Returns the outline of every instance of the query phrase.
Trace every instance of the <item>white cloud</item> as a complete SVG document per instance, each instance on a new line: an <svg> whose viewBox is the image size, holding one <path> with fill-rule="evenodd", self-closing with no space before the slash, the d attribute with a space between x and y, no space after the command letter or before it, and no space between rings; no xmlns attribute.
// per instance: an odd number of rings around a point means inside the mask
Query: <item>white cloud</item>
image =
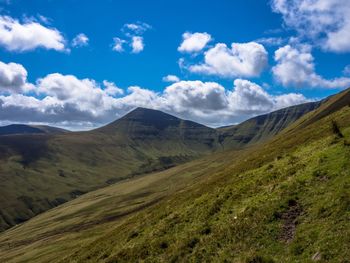
<svg viewBox="0 0 350 263"><path fill-rule="evenodd" d="M72 46L75 47L80 47L87 46L89 41L89 38L83 33L81 33L77 35L72 41Z"/></svg>
<svg viewBox="0 0 350 263"><path fill-rule="evenodd" d="M0 45L4 47L10 51L18 51L22 52L25 51L33 50L40 47L47 49L51 49L59 51L65 51L65 40L62 34L57 29L53 28L49 28L42 25L37 22L33 21L27 21L22 24L19 21L8 16L0 16Z"/></svg>
<svg viewBox="0 0 350 263"><path fill-rule="evenodd" d="M137 54L144 50L145 45L144 43L144 39L142 35L148 30L152 28L149 24L141 22L138 22L134 23L124 24L121 30L125 38L126 39L122 39L118 37L113 38L113 50L118 52L120 53L125 51L124 46L124 45L128 44L129 45L131 49L131 53Z"/></svg>
<svg viewBox="0 0 350 263"><path fill-rule="evenodd" d="M9 90L17 90L19 91L0 94L0 121L5 122L21 122L42 123L80 129L104 124L114 120L136 107L144 107L162 110L180 117L214 126L236 123L254 115L268 112L272 110L308 101L303 95L294 93L275 96L268 93L260 86L249 81L240 79L235 80L233 89L226 90L222 85L215 82L189 81L180 81L165 87L163 91L157 92L136 86L129 87L125 93L113 83L105 80L102 85L92 79L80 79L72 75L63 75L58 73L50 74L36 81L35 85L27 83L25 68L17 64L5 78L1 75L1 86ZM27 84L32 86L32 93L19 93L22 86ZM37 94L41 96L32 95Z"/></svg>
<svg viewBox="0 0 350 263"><path fill-rule="evenodd" d="M231 103L230 106L231 110L240 114L253 114L261 112L266 112L274 108L274 101L272 96L271 96L258 85L254 83L247 80L239 79L234 80L234 88L233 92L229 94L229 99Z"/></svg>
<svg viewBox="0 0 350 263"><path fill-rule="evenodd" d="M175 75L168 75L164 77L161 79L165 82L178 82L180 81L179 77L178 77Z"/></svg>
<svg viewBox="0 0 350 263"><path fill-rule="evenodd" d="M134 35L134 34L138 35L142 35L144 33L148 30L152 28L149 24L142 22L138 22L134 23L130 23L124 24L123 28L122 26L122 31L126 33L124 34L130 34Z"/></svg>
<svg viewBox="0 0 350 263"><path fill-rule="evenodd" d="M181 81L168 86L164 91L163 96L168 104L168 106L173 108L177 112L196 110L210 111L215 110L220 110L226 108L228 103L226 95L225 90L220 84L213 82L191 81Z"/></svg>
<svg viewBox="0 0 350 263"><path fill-rule="evenodd" d="M268 59L268 53L262 45L254 42L250 42L248 43L232 43L231 48L227 48L226 44L220 43L217 44L212 48L205 52L204 59L204 63L200 64L191 65L187 68L192 72L231 78L236 77L250 77L259 76L262 71L264 70L267 65Z"/></svg>
<svg viewBox="0 0 350 263"><path fill-rule="evenodd" d="M227 90L219 84L214 82L190 81L182 81L173 84L165 88L164 92L159 96L162 100L157 109L161 109L181 117L189 119L212 126L218 126L236 123L253 116L308 101L303 95L294 93L279 95L272 95L267 93L263 88L256 84L247 80L239 79L234 81L234 86L232 90Z"/></svg>
<svg viewBox="0 0 350 263"><path fill-rule="evenodd" d="M108 80L104 80L103 83L103 84L105 87L104 91L109 95L114 96L121 95L125 94L124 93L123 89L118 88L115 84L115 83L107 81Z"/></svg>
<svg viewBox="0 0 350 263"><path fill-rule="evenodd" d="M259 114L286 107L302 103L309 101L301 94L292 93L280 95L271 95L265 91L262 87L254 83L247 80L239 79L234 80L234 88L233 92L229 96L229 98L231 103L230 107L236 114L253 115Z"/></svg>
<svg viewBox="0 0 350 263"><path fill-rule="evenodd" d="M285 24L299 33L300 37L313 40L315 44L324 49L335 52L350 52L350 42L348 41L350 38L350 1L345 0L272 0L272 6L274 11L282 14Z"/></svg>
<svg viewBox="0 0 350 263"><path fill-rule="evenodd" d="M33 86L28 83L27 82L27 72L25 68L20 64L14 63L9 63L7 64L0 61L0 94L4 92L9 93L11 93L26 92L33 88L31 87Z"/></svg>
<svg viewBox="0 0 350 263"><path fill-rule="evenodd" d="M290 94L285 94L277 96L276 96L274 100L275 104L275 109L279 109L284 108L290 106L296 105L307 102L308 101L302 94L294 93L288 93Z"/></svg>
<svg viewBox="0 0 350 263"><path fill-rule="evenodd" d="M118 106L119 112L128 111L136 107L141 107L157 109L163 109L165 104L165 102L161 95L151 90L147 89L137 86L132 86L128 88L128 94L125 96L117 99Z"/></svg>
<svg viewBox="0 0 350 263"><path fill-rule="evenodd" d="M88 79L79 79L72 75L64 75L57 73L51 74L37 81L37 92L51 97L58 101L73 105L80 111L87 111L96 116L102 115L103 112L112 108L113 101L113 97L109 96L106 90L103 90L94 80Z"/></svg>
<svg viewBox="0 0 350 263"><path fill-rule="evenodd" d="M132 48L132 53L141 53L139 52L143 51L144 47L143 37L139 36L133 36L130 45Z"/></svg>
<svg viewBox="0 0 350 263"><path fill-rule="evenodd" d="M124 50L123 46L127 41L124 40L117 37L115 37L114 39L113 37L114 44L113 42L113 47L112 49L117 52L123 52Z"/></svg>
<svg viewBox="0 0 350 263"><path fill-rule="evenodd" d="M311 50L309 46L299 46L298 48L287 45L280 48L275 52L275 60L277 63L272 69L273 74L276 80L285 86L302 87L310 87L333 88L344 88L350 86L350 78L343 77L331 79L326 79L316 73L315 70L314 58L311 53Z"/></svg>
<svg viewBox="0 0 350 263"><path fill-rule="evenodd" d="M265 37L257 39L254 41L263 45L270 46L279 46L286 42L287 40L281 37Z"/></svg>
<svg viewBox="0 0 350 263"><path fill-rule="evenodd" d="M208 43L212 40L211 35L205 32L203 33L194 33L186 32L182 35L183 41L179 47L178 46L178 51L183 52L191 53L194 52L198 52L204 49Z"/></svg>

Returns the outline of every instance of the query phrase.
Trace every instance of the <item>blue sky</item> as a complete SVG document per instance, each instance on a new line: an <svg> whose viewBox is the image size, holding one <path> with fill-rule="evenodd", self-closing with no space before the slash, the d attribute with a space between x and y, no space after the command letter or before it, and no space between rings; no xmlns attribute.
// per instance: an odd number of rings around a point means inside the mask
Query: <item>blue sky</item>
<svg viewBox="0 0 350 263"><path fill-rule="evenodd" d="M284 0L262 1L251 0L191 1L120 1L102 0L98 1L66 0L1 0L0 8L0 62L0 122L4 124L15 122L42 123L77 129L86 129L104 124L121 116L134 107L140 106L158 109L212 126L226 125L239 122L249 117L287 106L321 98L336 93L350 85L349 74L350 44L346 43L350 36L349 5L339 0ZM174 75L171 82L163 81L167 75ZM123 44L121 49L114 47L118 41Z"/></svg>

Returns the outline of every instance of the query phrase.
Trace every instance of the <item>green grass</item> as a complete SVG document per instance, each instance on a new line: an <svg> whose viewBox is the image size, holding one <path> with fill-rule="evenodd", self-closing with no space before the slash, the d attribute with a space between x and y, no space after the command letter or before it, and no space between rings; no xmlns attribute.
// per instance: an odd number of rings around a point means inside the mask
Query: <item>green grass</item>
<svg viewBox="0 0 350 263"><path fill-rule="evenodd" d="M14 227L3 233L0 243L0 250L14 247L5 253L14 254L25 252L25 257L32 258L34 253L36 257L46 251L51 249L56 250L59 246L59 251L66 253L79 244L87 242L108 231L108 226L118 223L126 219L128 215L133 214L139 210L152 205L170 195L179 189L191 184L194 178L203 175L200 169L191 166L183 165L166 171L126 181L89 193L40 215L28 221L22 225ZM52 259L57 259L55 254L51 255L45 255L42 259L44 262ZM39 247L40 253L35 249L28 250L28 244L34 244Z"/></svg>
<svg viewBox="0 0 350 263"><path fill-rule="evenodd" d="M312 262L312 257L320 258L320 262L345 262L349 259L350 229L350 107L345 107L300 129L300 124L314 118L314 113L309 114L267 143L238 151L225 151L161 172L123 182L89 193L40 215L22 224L0 234L0 260L7 262L133 262L142 260L149 262ZM336 134L332 125L336 121L343 138Z"/></svg>
<svg viewBox="0 0 350 263"><path fill-rule="evenodd" d="M309 262L317 252L324 262L346 262L350 257L349 245L350 241L350 161L350 148L341 141L335 142L331 136L325 139L314 142L263 166L240 174L226 174L218 187L216 178L207 183L207 187L202 187L199 193L196 187L178 195L174 198L138 215L99 238L89 245L62 259L62 261L93 262L97 260L108 262L134 262L141 259L151 262L187 262L191 261L202 262L255 262L259 258L266 262ZM290 211L292 203L297 203L301 210L295 220L295 232L288 238L285 228L287 223L284 218Z"/></svg>

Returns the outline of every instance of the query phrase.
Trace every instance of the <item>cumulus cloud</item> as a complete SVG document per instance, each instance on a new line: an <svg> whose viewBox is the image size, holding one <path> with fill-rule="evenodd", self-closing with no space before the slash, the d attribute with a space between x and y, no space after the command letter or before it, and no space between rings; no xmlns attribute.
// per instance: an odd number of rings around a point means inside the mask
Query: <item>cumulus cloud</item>
<svg viewBox="0 0 350 263"><path fill-rule="evenodd" d="M5 92L8 93L12 93L27 92L32 89L32 85L28 83L27 82L27 72L25 68L20 64L14 63L9 63L7 64L0 61L0 94Z"/></svg>
<svg viewBox="0 0 350 263"><path fill-rule="evenodd" d="M294 93L279 95L273 95L269 94L260 86L247 80L235 79L233 89L228 90L219 84L214 82L190 81L182 81L173 84L167 87L160 96L160 109L174 114L178 116L196 121L213 126L218 126L236 123L253 116L308 101L303 95Z"/></svg>
<svg viewBox="0 0 350 263"><path fill-rule="evenodd" d="M39 48L51 49L59 51L65 51L65 40L62 34L58 30L54 28L50 28L46 27L35 21L28 21L21 23L17 20L8 16L0 16L0 45L10 51L18 51L20 52L32 50Z"/></svg>
<svg viewBox="0 0 350 263"><path fill-rule="evenodd" d="M168 75L166 76L165 76L161 79L165 82L178 82L180 81L179 77L178 77L175 75Z"/></svg>
<svg viewBox="0 0 350 263"><path fill-rule="evenodd" d="M89 41L89 38L83 33L81 33L77 35L72 41L72 46L75 47L80 47L87 46Z"/></svg>
<svg viewBox="0 0 350 263"><path fill-rule="evenodd" d="M119 88L115 85L115 83L107 81L108 80L104 80L103 83L103 84L105 88L104 90L107 94L112 96L123 95L124 93L123 89Z"/></svg>
<svg viewBox="0 0 350 263"><path fill-rule="evenodd" d="M248 115L255 115L275 110L294 105L303 103L308 101L302 94L292 93L280 95L272 95L268 93L260 86L254 83L247 80L239 79L234 80L234 90L229 96L231 103L231 109L235 112L239 114Z"/></svg>
<svg viewBox="0 0 350 263"><path fill-rule="evenodd" d="M199 73L229 78L238 77L252 77L260 75L267 65L268 61L268 54L263 45L253 42L247 43L233 43L229 49L226 44L220 43L217 44L204 53L204 63L187 66L190 72Z"/></svg>
<svg viewBox="0 0 350 263"><path fill-rule="evenodd" d="M226 108L228 103L226 93L224 87L214 82L190 81L181 81L168 86L164 91L163 96L168 105L168 107L172 107L175 112L178 112L194 110L200 110L207 111L220 110Z"/></svg>
<svg viewBox="0 0 350 263"><path fill-rule="evenodd" d="M272 0L272 7L275 12L282 14L285 24L289 27L296 30L301 37L313 40L315 44L326 50L337 52L350 52L350 42L348 41L350 38L350 2L342 0Z"/></svg>
<svg viewBox="0 0 350 263"><path fill-rule="evenodd" d="M71 110L78 116L89 116L93 119L101 118L105 118L105 113L113 110L115 99L107 91L102 89L94 80L88 79L79 79L72 75L62 75L58 73L50 74L43 78L37 81L37 92L42 94L64 106L60 110Z"/></svg>
<svg viewBox="0 0 350 263"><path fill-rule="evenodd" d="M143 88L138 86L132 86L127 89L128 93L123 97L117 99L117 106L120 111L118 112L128 111L132 109L137 107L141 107L157 109L164 109L165 103L164 99L160 94L148 89Z"/></svg>
<svg viewBox="0 0 350 263"><path fill-rule="evenodd" d="M54 73L38 80L33 91L41 96L27 95L14 93L10 94L0 95L0 119L4 121L29 122L52 124L67 127L76 128L91 127L91 125L100 125L116 118L126 111L125 106L119 102L115 95L120 95L124 92L113 83L104 80L103 84L104 88L95 81L91 79L79 79L72 75L63 75L58 73Z"/></svg>
<svg viewBox="0 0 350 263"><path fill-rule="evenodd" d="M233 92L229 94L229 99L231 103L230 108L234 111L240 114L252 114L262 112L266 112L270 109L274 108L275 103L274 98L270 95L258 85L254 83L247 80L239 79L234 80L234 88Z"/></svg>
<svg viewBox="0 0 350 263"><path fill-rule="evenodd" d="M302 94L287 94L275 96L268 93L260 86L249 81L240 79L235 80L233 89L227 89L215 82L189 81L179 81L166 87L161 92L157 92L137 86L129 87L125 93L112 82L106 80L100 83L92 79L80 79L72 75L64 75L57 73L50 74L37 80L35 84L28 84L23 66L9 64L7 69L11 73L0 73L1 78L0 86L12 92L0 93L0 121L5 122L21 122L42 123L78 129L101 125L114 120L136 107L144 107L162 110L177 116L213 126L230 124L238 122L252 116L307 101ZM27 84L32 86L31 93L24 93L22 86Z"/></svg>
<svg viewBox="0 0 350 263"><path fill-rule="evenodd" d="M132 53L141 53L139 52L143 51L144 47L143 37L139 36L133 36L130 44L132 48Z"/></svg>
<svg viewBox="0 0 350 263"><path fill-rule="evenodd" d="M344 88L350 86L350 78L342 77L331 79L326 79L319 75L315 71L314 57L312 56L310 47L305 45L297 47L293 47L289 45L279 48L275 53L275 60L277 63L272 69L273 74L276 80L285 86L302 87L310 87L333 88Z"/></svg>
<svg viewBox="0 0 350 263"><path fill-rule="evenodd" d="M200 33L196 32L196 33L185 32L182 36L183 40L179 47L178 46L178 51L187 53L198 52L204 49L208 43L212 40L211 35L205 32L204 33Z"/></svg>
<svg viewBox="0 0 350 263"><path fill-rule="evenodd" d="M296 93L288 93L290 94L285 94L277 96L275 96L274 101L274 107L275 109L279 109L284 108L288 106L296 105L307 102L308 101L302 94Z"/></svg>

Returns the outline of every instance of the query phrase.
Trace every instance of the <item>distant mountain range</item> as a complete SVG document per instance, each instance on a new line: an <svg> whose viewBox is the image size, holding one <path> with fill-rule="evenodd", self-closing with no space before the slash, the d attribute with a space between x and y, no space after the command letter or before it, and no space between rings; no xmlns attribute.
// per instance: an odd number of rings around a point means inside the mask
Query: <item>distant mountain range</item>
<svg viewBox="0 0 350 263"><path fill-rule="evenodd" d="M59 128L49 126L39 125L34 125L16 124L13 124L9 125L0 127L0 136L3 135L25 134L60 134L69 132L70 131Z"/></svg>

